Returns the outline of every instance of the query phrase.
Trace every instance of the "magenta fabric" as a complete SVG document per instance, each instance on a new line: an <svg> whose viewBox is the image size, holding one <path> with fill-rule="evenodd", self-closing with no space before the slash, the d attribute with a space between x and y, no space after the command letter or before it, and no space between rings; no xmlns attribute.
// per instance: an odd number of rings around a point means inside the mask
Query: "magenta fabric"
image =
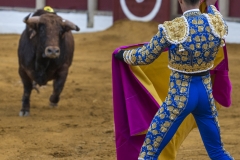
<svg viewBox="0 0 240 160"><path fill-rule="evenodd" d="M127 64L117 60L113 56L112 61L112 80L113 96L114 116L119 122L115 123L115 126L122 126L126 121L128 124L128 134L132 136L138 133L147 129L149 125L149 121L151 121L153 116L157 111L159 107L158 103L155 100L152 96L147 90L138 80L131 71ZM122 132L126 129L124 125L124 130L116 128L115 132ZM116 49L113 54L114 55L118 49ZM126 46L120 47L125 48Z"/></svg>
<svg viewBox="0 0 240 160"><path fill-rule="evenodd" d="M153 116L154 116L157 111L159 107L158 103L154 99L135 77L127 64L115 59L114 56L120 48L126 48L127 46L122 47L118 48L114 51L112 59L112 77L113 99L114 122L115 124L115 139L117 156L117 160L136 160L144 139L146 135L137 136L133 136L133 135L145 130L148 128Z"/></svg>
<svg viewBox="0 0 240 160"><path fill-rule="evenodd" d="M231 103L231 98L232 86L229 77L228 57L227 52L227 48L228 47L224 46L224 59L212 72L211 70L211 74L215 74L215 78L213 86L213 95L216 101L225 107L230 107ZM219 9L218 2L218 0L215 5L217 9Z"/></svg>
<svg viewBox="0 0 240 160"><path fill-rule="evenodd" d="M213 86L213 95L215 100L223 106L226 107L230 107L231 103L231 97L232 87L231 82L229 76L228 58L227 53L227 49L225 45L224 47L224 58L222 62L217 66L216 66L214 70L211 71L211 74L216 76L215 77L215 78Z"/></svg>

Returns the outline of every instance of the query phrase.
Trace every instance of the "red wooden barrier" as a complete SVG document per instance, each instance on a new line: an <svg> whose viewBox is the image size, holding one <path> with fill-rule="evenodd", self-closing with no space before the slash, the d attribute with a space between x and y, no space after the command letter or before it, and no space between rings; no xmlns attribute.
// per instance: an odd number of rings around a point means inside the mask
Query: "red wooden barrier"
<svg viewBox="0 0 240 160"><path fill-rule="evenodd" d="M0 7L18 7L31 8L35 8L35 0L0 0Z"/></svg>
<svg viewBox="0 0 240 160"><path fill-rule="evenodd" d="M113 9L113 0L98 0L98 10L103 11L112 11Z"/></svg>
<svg viewBox="0 0 240 160"><path fill-rule="evenodd" d="M86 11L87 9L87 1L89 0L46 0L46 5L48 5L56 9L67 9L82 10ZM31 8L35 8L35 0L0 0L0 7L18 7ZM113 5L113 0L98 0L98 5L97 10L104 11L112 11Z"/></svg>
<svg viewBox="0 0 240 160"><path fill-rule="evenodd" d="M64 0L46 0L46 5L50 6L55 9L67 9L82 10L87 10L87 0L66 0L68 1Z"/></svg>
<svg viewBox="0 0 240 160"><path fill-rule="evenodd" d="M229 16L232 17L236 17L240 18L240 9L239 11L240 7L240 0L230 0L229 3L230 1L229 8L230 8L229 11Z"/></svg>

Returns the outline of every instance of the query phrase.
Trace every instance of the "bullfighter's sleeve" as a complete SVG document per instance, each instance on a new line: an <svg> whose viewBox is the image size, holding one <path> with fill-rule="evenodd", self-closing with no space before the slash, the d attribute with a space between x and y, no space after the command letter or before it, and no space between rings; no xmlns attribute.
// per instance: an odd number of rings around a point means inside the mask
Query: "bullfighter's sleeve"
<svg viewBox="0 0 240 160"><path fill-rule="evenodd" d="M159 28L159 30L156 35L154 35L150 42L146 44L141 47L135 49L129 50L125 50L123 54L124 61L128 64L131 65L144 65L152 63L155 59L159 57L162 52L163 52L165 48L167 48L170 44L167 40L165 36L165 34L162 28Z"/></svg>

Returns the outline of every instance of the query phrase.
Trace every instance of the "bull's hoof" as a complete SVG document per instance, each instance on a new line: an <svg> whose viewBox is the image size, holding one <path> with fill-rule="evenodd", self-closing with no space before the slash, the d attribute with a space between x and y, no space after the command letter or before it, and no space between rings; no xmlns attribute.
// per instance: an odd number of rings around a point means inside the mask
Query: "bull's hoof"
<svg viewBox="0 0 240 160"><path fill-rule="evenodd" d="M20 117L26 117L30 115L30 112L28 111L20 111L19 114Z"/></svg>
<svg viewBox="0 0 240 160"><path fill-rule="evenodd" d="M50 106L51 108L55 108L59 105L56 103L55 103L50 102Z"/></svg>

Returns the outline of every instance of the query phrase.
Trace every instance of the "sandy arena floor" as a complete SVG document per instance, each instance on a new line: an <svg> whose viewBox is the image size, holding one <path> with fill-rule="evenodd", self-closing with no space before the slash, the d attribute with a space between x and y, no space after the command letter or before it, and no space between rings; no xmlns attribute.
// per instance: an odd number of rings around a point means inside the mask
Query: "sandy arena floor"
<svg viewBox="0 0 240 160"><path fill-rule="evenodd" d="M111 28L103 32L75 34L75 55L65 87L61 95L61 99L58 108L50 108L48 99L52 91L52 81L47 85L40 88L40 95L34 90L31 97L31 116L23 118L17 115L21 107L21 99L23 90L18 71L17 50L19 35L0 35L0 138L0 159L5 160L71 160L115 160L115 149L113 125L112 96L111 71L111 55L113 50L119 46L123 45L149 41L152 35L157 32L157 23L147 23L124 21L119 21ZM230 72L230 75L233 87L232 98L232 106L228 109L222 108L219 113L219 119L221 127L223 141L226 149L234 156L236 160L240 160L240 91L240 74L239 70L240 66L240 45L228 44ZM187 138L179 150L177 160L205 160L209 159L203 146L197 129L195 129Z"/></svg>

